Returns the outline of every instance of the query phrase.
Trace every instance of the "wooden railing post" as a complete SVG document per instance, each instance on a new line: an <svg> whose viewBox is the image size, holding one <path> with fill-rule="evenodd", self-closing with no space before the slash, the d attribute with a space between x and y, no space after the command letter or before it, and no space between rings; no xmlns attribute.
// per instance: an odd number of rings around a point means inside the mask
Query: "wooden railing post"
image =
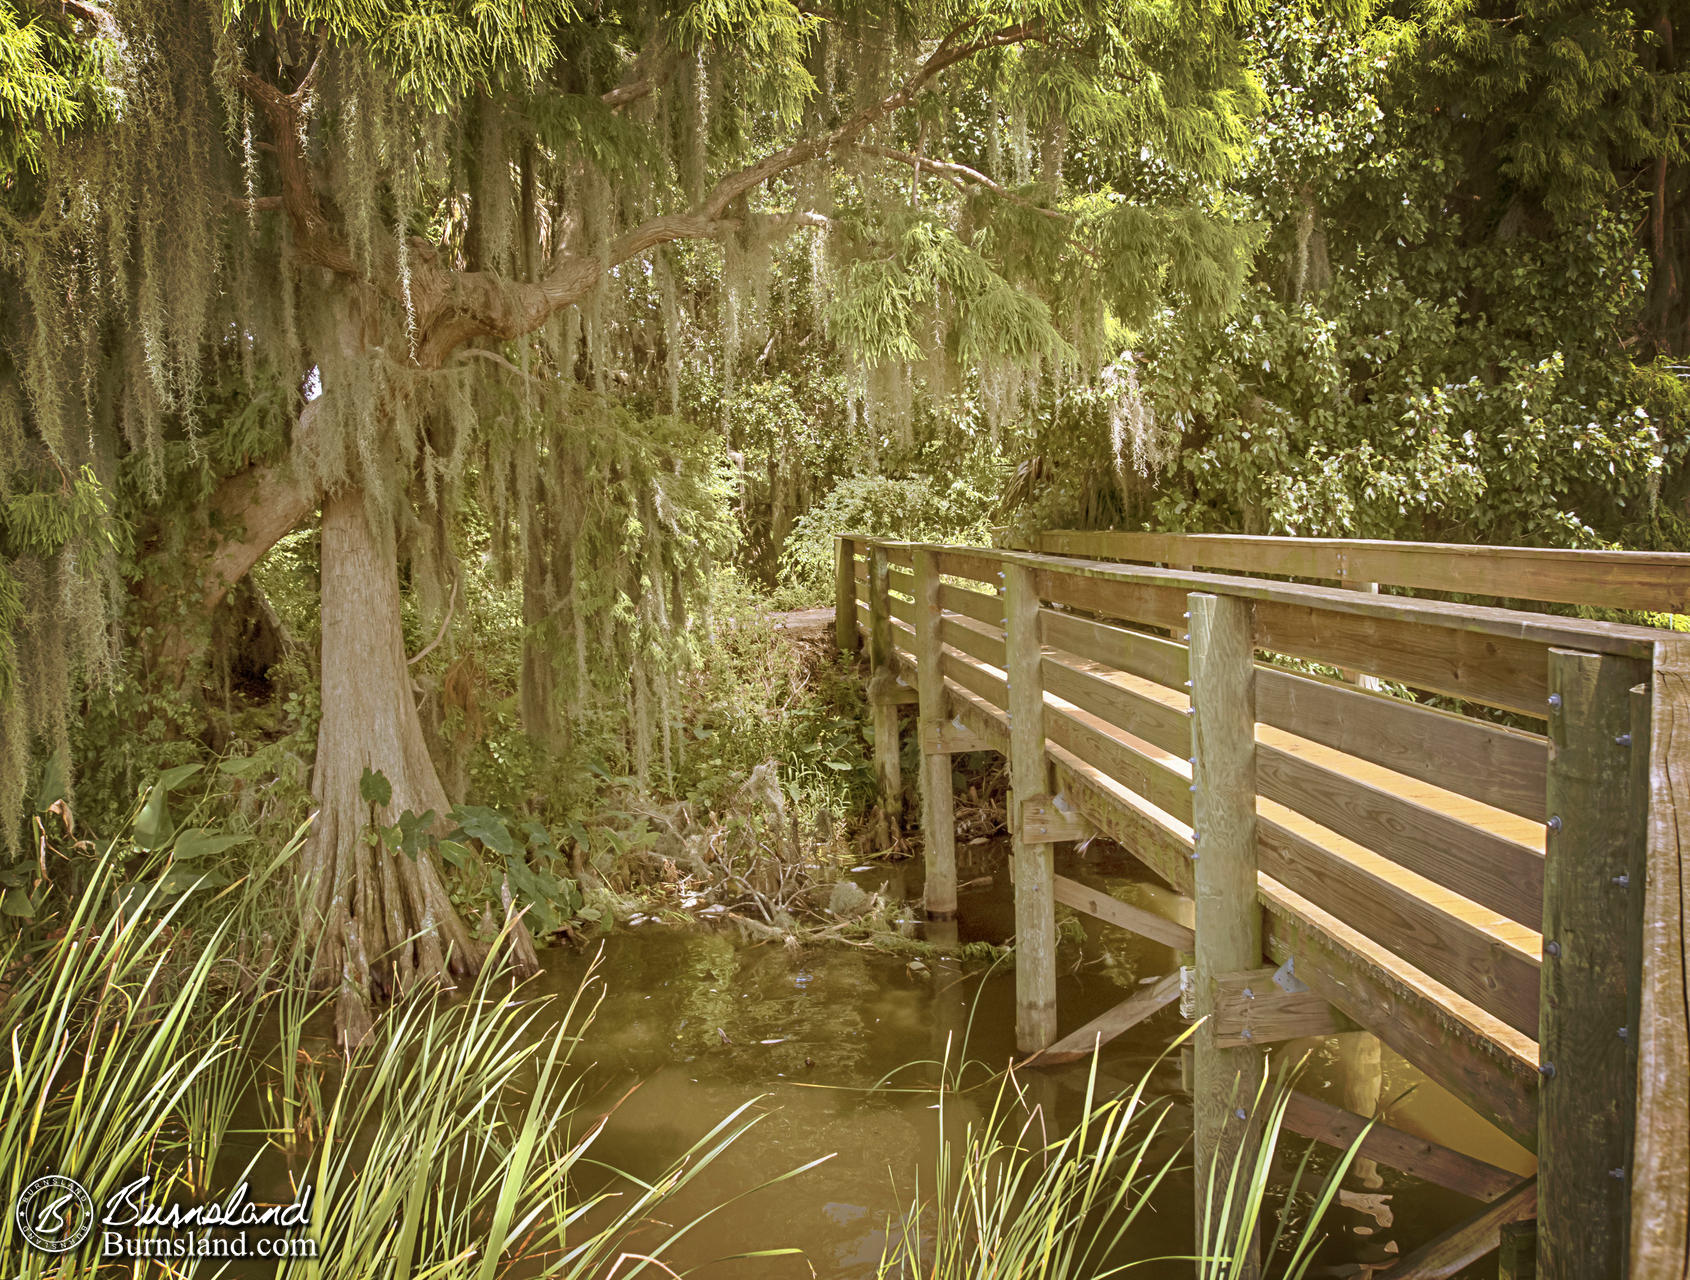
<svg viewBox="0 0 1690 1280"><path fill-rule="evenodd" d="M1690 1022L1685 994L1690 978L1690 637L1675 635L1655 642L1650 703L1647 830L1639 1013L1637 1020L1637 1122L1633 1149L1629 1239L1630 1275L1635 1278L1690 1275ZM1634 729L1634 753L1640 748Z"/></svg>
<svg viewBox="0 0 1690 1280"><path fill-rule="evenodd" d="M1264 1067L1259 1049L1218 1047L1213 1022L1218 977L1262 966L1262 918L1257 896L1255 708L1255 677L1252 605L1246 600L1193 592L1188 596L1192 698L1196 993L1198 1015L1211 1017L1195 1031L1193 1085L1198 1225L1201 1234L1215 1232L1224 1212L1228 1223L1224 1239L1201 1240L1198 1247L1228 1248L1235 1239L1242 1195L1235 1192L1229 1211L1225 1198L1235 1159L1242 1159L1240 1183L1247 1183L1260 1129L1254 1106ZM1258 1242L1251 1237L1238 1277L1259 1275Z"/></svg>
<svg viewBox="0 0 1690 1280"><path fill-rule="evenodd" d="M957 887L951 759L949 753L939 749L938 737L947 719L942 660L940 576L936 551L925 547L914 550L915 600L915 650L918 667L919 736L922 747L922 823L925 852L924 909L930 918L949 918L957 910Z"/></svg>
<svg viewBox="0 0 1690 1280"><path fill-rule="evenodd" d="M841 535L836 538L836 645L841 653L856 653L860 647L857 626L857 603L855 569L855 542L851 537Z"/></svg>
<svg viewBox="0 0 1690 1280"><path fill-rule="evenodd" d="M883 545L873 544L870 553L870 653L871 675L869 693L874 740L873 749L882 816L879 834L883 845L891 846L902 817L903 795L900 756L899 716L892 656L892 640L887 553Z"/></svg>
<svg viewBox="0 0 1690 1280"><path fill-rule="evenodd" d="M1040 1051L1056 1039L1056 966L1054 852L1051 842L1029 843L1024 837L1018 808L1026 799L1046 793L1048 773L1045 750L1038 593L1031 568L1005 562L1006 664L1010 742L1012 853L1015 886L1017 1029L1017 1048L1024 1053Z"/></svg>
<svg viewBox="0 0 1690 1280"><path fill-rule="evenodd" d="M1642 885L1633 882L1643 836L1643 805L1638 803L1633 762L1631 688L1649 677L1647 662L1551 648L1548 661L1550 755L1546 788L1548 827L1544 888L1539 1044L1540 1050L1538 1272L1545 1280L1624 1275L1630 1136L1637 1083L1627 1072L1629 989L1638 962L1626 956L1632 913L1641 909Z"/></svg>

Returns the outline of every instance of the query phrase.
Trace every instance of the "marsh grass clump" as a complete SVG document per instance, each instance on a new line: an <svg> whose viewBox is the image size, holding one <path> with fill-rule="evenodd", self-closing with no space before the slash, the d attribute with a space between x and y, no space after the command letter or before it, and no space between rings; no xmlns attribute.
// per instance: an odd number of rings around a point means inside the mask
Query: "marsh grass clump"
<svg viewBox="0 0 1690 1280"><path fill-rule="evenodd" d="M29 1181L49 1170L81 1181L97 1205L144 1171L152 1202L221 1200L235 1185L283 1165L288 1188L312 1187L310 1228L321 1262L285 1261L277 1274L348 1277L631 1276L662 1268L658 1259L696 1223L662 1223L661 1206L700 1175L756 1118L749 1100L653 1180L629 1180L593 1159L593 1145L609 1116L584 1113L583 1070L570 1058L603 990L591 975L565 1008L527 995L493 964L465 992L415 992L395 1002L351 1052L335 1054L318 1004L302 985L311 957L296 952L268 958L257 973L234 958L242 885L222 889L225 925L194 936L185 926L197 892L167 893L156 865L126 876L114 842L57 922L17 931L0 948L0 1007L11 1049L0 1138L0 1192L10 1205ZM9 1212L0 1223L0 1273L20 1277L101 1274L95 1241L61 1258L27 1249ZM187 1259L171 1274L194 1275L199 1263Z"/></svg>
<svg viewBox="0 0 1690 1280"><path fill-rule="evenodd" d="M1300 1065L1283 1062L1274 1083L1263 1081L1252 1103L1261 1120L1259 1142L1198 1173L1208 1203L1225 1207L1200 1214L1191 1254L1145 1257L1135 1242L1134 1227L1191 1173L1188 1141L1176 1101L1151 1093L1152 1080L1166 1053L1132 1086L1111 1092L1092 1058L1079 1119L1070 1129L1059 1125L1048 1104L1054 1081L1036 1071L995 1071L967 1055L965 1034L963 1050L938 1062L912 1064L911 1070L936 1069L936 1083L914 1087L934 1093L941 1137L933 1164L919 1176L902 1215L892 1224L877 1275L883 1280L1002 1280L1033 1275L1103 1280L1151 1263L1194 1263L1200 1280L1232 1280L1251 1273L1249 1241L1262 1235L1262 1255L1285 1280L1304 1280L1322 1241L1321 1225L1361 1142L1361 1136L1328 1169L1310 1198L1304 1196L1315 1145L1311 1142L1287 1180L1278 1165L1285 1112ZM1296 1216L1290 1206L1308 1198L1307 1212ZM988 1094L991 1100L982 1110L970 1095ZM1192 1032L1188 1029L1166 1052L1173 1052Z"/></svg>

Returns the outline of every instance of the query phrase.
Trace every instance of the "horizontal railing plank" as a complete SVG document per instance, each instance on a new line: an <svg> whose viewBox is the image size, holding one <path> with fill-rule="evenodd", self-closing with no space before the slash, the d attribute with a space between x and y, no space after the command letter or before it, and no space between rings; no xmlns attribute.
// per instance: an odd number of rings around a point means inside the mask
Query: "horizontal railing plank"
<svg viewBox="0 0 1690 1280"><path fill-rule="evenodd" d="M1221 569L1244 573L1305 577L1506 599L1583 605L1641 611L1690 613L1690 553L1548 549L1391 541L1204 534L1050 531L1035 536L1032 549L1042 553Z"/></svg>
<svg viewBox="0 0 1690 1280"><path fill-rule="evenodd" d="M956 548L948 548L938 551L937 566L940 574L985 582L995 588L1002 580L1001 564L996 553L988 551L972 551Z"/></svg>
<svg viewBox="0 0 1690 1280"><path fill-rule="evenodd" d="M1258 793L1420 875L1536 931L1542 928L1544 857L1540 852L1431 808L1264 742L1257 745Z"/></svg>
<svg viewBox="0 0 1690 1280"><path fill-rule="evenodd" d="M915 580L913 574L895 569L889 569L887 576L888 585L889 589L913 598L915 594Z"/></svg>
<svg viewBox="0 0 1690 1280"><path fill-rule="evenodd" d="M1548 741L1541 736L1508 729L1399 699L1281 670L1260 669L1257 681L1257 712L1261 722L1461 795L1538 822L1544 817Z"/></svg>
<svg viewBox="0 0 1690 1280"><path fill-rule="evenodd" d="M1040 667L1045 690L1164 750L1184 756L1189 754L1191 739L1190 721L1183 711L1108 678L1107 669L1091 664L1080 665L1085 660L1047 652Z"/></svg>
<svg viewBox="0 0 1690 1280"><path fill-rule="evenodd" d="M943 582L938 589L941 608L946 611L960 614L1002 630L1005 622L1003 599L999 596L978 591Z"/></svg>
<svg viewBox="0 0 1690 1280"><path fill-rule="evenodd" d="M1409 887L1375 873L1355 859L1332 852L1267 817L1258 815L1258 858L1262 871L1523 1034L1536 1037L1539 1011L1538 963L1493 935L1436 906Z"/></svg>
<svg viewBox="0 0 1690 1280"><path fill-rule="evenodd" d="M1002 709L1007 707L1007 685L1002 675L992 671L983 664L972 661L964 655L947 648L943 654L943 668L945 676L993 707Z"/></svg>
<svg viewBox="0 0 1690 1280"><path fill-rule="evenodd" d="M1045 643L1121 671L1140 676L1168 687L1182 690L1189 675L1189 653L1184 644L1052 609L1040 609L1041 637Z"/></svg>
<svg viewBox="0 0 1690 1280"><path fill-rule="evenodd" d="M899 596L888 593L887 599L888 611L891 616L913 627L915 615L915 607L914 603Z"/></svg>
<svg viewBox="0 0 1690 1280"><path fill-rule="evenodd" d="M1178 762L1185 772L1176 771L1171 761L1160 759L1130 742L1096 717L1079 709L1047 698L1044 713L1046 735L1049 741L1063 747L1082 760L1098 768L1158 808L1189 825L1192 814L1189 768L1182 759Z"/></svg>
<svg viewBox="0 0 1690 1280"><path fill-rule="evenodd" d="M941 641L965 653L1001 670L1005 669L1006 657L1006 643L1002 629L995 631L960 617L943 617L940 626Z"/></svg>

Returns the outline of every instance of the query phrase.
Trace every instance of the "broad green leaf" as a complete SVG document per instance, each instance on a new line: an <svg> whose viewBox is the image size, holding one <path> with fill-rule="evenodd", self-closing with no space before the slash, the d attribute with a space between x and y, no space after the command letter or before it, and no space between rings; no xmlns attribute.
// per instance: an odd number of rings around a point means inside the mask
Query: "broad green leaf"
<svg viewBox="0 0 1690 1280"><path fill-rule="evenodd" d="M188 862L227 850L251 840L250 834L214 833L204 828L186 828L177 836L173 848L173 857L180 862Z"/></svg>
<svg viewBox="0 0 1690 1280"><path fill-rule="evenodd" d="M363 771L359 785L360 793L365 802L376 807L385 807L391 802L392 794L391 784L385 774L379 770L373 771L366 767Z"/></svg>
<svg viewBox="0 0 1690 1280"><path fill-rule="evenodd" d="M159 777L158 784L167 792L174 789L191 777L202 771L203 765L199 763L192 763L177 766L162 772Z"/></svg>
<svg viewBox="0 0 1690 1280"><path fill-rule="evenodd" d="M151 788L132 828L134 842L138 848L150 852L163 848L168 843L173 827L168 811L167 800L167 787L162 779Z"/></svg>
<svg viewBox="0 0 1690 1280"><path fill-rule="evenodd" d="M5 890L4 896L0 896L0 912L8 916L23 918L33 918L35 914L35 907L28 893L19 887Z"/></svg>

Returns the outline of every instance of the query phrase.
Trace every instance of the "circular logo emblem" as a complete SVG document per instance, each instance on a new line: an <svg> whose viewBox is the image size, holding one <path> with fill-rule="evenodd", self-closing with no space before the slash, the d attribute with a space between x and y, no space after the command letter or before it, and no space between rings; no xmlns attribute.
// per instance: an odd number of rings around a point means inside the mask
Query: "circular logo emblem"
<svg viewBox="0 0 1690 1280"><path fill-rule="evenodd" d="M95 1224L94 1205L87 1191L75 1180L59 1175L47 1175L38 1178L26 1186L15 1204L14 1215L17 1226L27 1242L42 1251L56 1254L70 1252L87 1239Z"/></svg>

